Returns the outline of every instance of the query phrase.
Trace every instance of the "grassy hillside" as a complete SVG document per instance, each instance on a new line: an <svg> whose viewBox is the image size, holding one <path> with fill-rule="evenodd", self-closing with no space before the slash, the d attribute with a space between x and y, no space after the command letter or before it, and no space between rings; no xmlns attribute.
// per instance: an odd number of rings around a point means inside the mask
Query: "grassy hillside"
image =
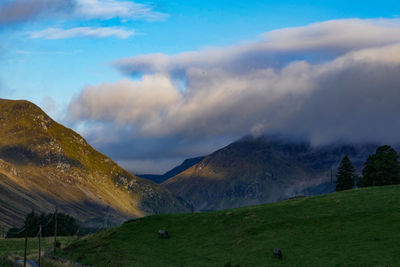
<svg viewBox="0 0 400 267"><path fill-rule="evenodd" d="M189 210L167 190L149 181L135 176L120 167L109 158L93 149L80 135L56 122L44 113L39 107L27 101L16 101L0 99L0 227L9 227L22 224L25 216L32 209L43 212L53 211L56 205L60 210L81 220L96 219L103 221L105 217L109 217L111 221L119 223L129 218L133 218L158 213L179 212Z"/></svg>
<svg viewBox="0 0 400 267"><path fill-rule="evenodd" d="M24 238L16 239L4 239L0 238L0 267L5 267L12 266L4 260L5 254L11 253L15 258L19 259L23 259L24 251ZM28 238L27 258L37 261L38 255L38 238ZM47 249L51 250L53 248L53 244L54 240L53 237L46 237L42 239L42 251L45 251ZM65 245L70 243L73 238L71 237L60 237L57 239L61 244L61 246L65 246ZM43 258L41 262L45 261ZM43 265L46 267L49 265Z"/></svg>
<svg viewBox="0 0 400 267"><path fill-rule="evenodd" d="M61 253L64 257L96 266L228 266L226 264L245 266L395 266L400 266L400 186L388 186L348 191L315 197L293 199L277 203L214 212L170 215L156 215L126 222L120 227L108 230L77 242ZM158 229L167 229L171 235L171 239L158 239L157 234ZM271 256L274 247L280 248L284 256L282 261Z"/></svg>

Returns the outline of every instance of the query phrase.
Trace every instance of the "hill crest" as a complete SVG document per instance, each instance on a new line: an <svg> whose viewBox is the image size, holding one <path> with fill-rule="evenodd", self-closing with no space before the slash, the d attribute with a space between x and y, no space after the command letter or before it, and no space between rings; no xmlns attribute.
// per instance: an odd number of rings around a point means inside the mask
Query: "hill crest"
<svg viewBox="0 0 400 267"><path fill-rule="evenodd" d="M58 206L61 211L68 213L82 220L95 219L101 220L107 216L116 222L121 222L128 218L137 217L157 213L186 211L185 206L168 191L153 183L135 176L123 169L109 158L93 149L81 136L72 130L61 125L53 120L34 104L23 100L8 100L0 99L0 189L3 193L0 197L0 207L4 212L0 219L3 224L10 225L12 221L21 223L22 218L32 209L48 212Z"/></svg>

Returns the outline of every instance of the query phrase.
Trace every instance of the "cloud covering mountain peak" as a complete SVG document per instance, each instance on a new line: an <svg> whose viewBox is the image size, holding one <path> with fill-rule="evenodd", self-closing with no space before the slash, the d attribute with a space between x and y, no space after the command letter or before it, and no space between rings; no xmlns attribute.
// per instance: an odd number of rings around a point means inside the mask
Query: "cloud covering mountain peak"
<svg viewBox="0 0 400 267"><path fill-rule="evenodd" d="M366 141L399 142L400 121L398 117L400 108L400 19L383 19L371 20L349 19L323 22L302 27L282 29L263 34L259 40L239 44L224 48L212 48L173 55L157 54L141 55L112 62L123 73L134 76L134 81L127 80L118 82L85 87L70 103L70 115L76 121L103 123L114 127L131 128L131 135L125 142L134 142L135 138L156 138L167 140L182 138L197 140L196 146L202 140L225 137L235 138L251 133L261 134L277 133L308 138L315 144L344 140L356 142Z"/></svg>

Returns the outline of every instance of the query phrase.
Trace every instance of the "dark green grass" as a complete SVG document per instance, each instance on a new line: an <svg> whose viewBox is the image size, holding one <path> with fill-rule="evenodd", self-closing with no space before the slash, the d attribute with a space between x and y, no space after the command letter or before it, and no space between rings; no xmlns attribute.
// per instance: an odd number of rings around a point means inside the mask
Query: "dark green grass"
<svg viewBox="0 0 400 267"><path fill-rule="evenodd" d="M74 243L73 248L59 254L72 260L97 266L223 266L228 263L232 265L251 266L400 266L400 186L389 186L357 190L353 190L316 197L295 199L272 204L215 212L174 215L158 215L127 222L120 227L105 231ZM158 239L157 234L158 229L167 229L171 235L171 239ZM284 256L282 261L274 258L271 253L274 247L280 248Z"/></svg>
<svg viewBox="0 0 400 267"><path fill-rule="evenodd" d="M9 253L18 256L23 260L24 250L24 238L15 238L11 239L0 239L0 267L7 266L11 266L4 261L4 258L8 252ZM37 260L38 256L38 238L28 238L27 257L30 259ZM47 237L42 239L42 248L44 252L47 249L51 249L53 246L53 237ZM60 237L56 240L60 241L62 246L68 245L74 238L70 237Z"/></svg>

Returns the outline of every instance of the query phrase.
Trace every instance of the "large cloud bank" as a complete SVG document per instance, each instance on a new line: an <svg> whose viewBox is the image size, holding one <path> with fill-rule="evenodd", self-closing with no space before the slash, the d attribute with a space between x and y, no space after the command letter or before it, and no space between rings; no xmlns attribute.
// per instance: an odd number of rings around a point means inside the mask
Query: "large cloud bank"
<svg viewBox="0 0 400 267"><path fill-rule="evenodd" d="M71 103L70 111L76 120L110 120L120 124L134 124L141 134L159 136L182 134L193 136L236 134L245 134L254 131L286 131L296 134L306 135L317 142L338 139L386 139L393 140L398 139L400 103L400 20L341 20L314 24L304 27L278 30L264 34L262 40L230 47L178 54L173 56L158 54L140 56L116 61L115 65L125 73L143 75L139 81L124 80L117 83L86 87Z"/></svg>
<svg viewBox="0 0 400 267"><path fill-rule="evenodd" d="M359 142L374 141L391 143L400 141L400 22L396 19L366 20L352 19L322 22L303 27L276 30L263 34L259 41L247 42L225 48L213 48L174 55L154 54L121 59L112 64L123 73L141 78L123 80L119 82L88 86L71 101L69 108L70 115L76 121L103 123L108 127L130 129L131 139L140 138L170 140L189 139L197 141L196 146L202 140L227 137L236 138L250 133L259 134L278 133L310 139L315 145L339 140Z"/></svg>

